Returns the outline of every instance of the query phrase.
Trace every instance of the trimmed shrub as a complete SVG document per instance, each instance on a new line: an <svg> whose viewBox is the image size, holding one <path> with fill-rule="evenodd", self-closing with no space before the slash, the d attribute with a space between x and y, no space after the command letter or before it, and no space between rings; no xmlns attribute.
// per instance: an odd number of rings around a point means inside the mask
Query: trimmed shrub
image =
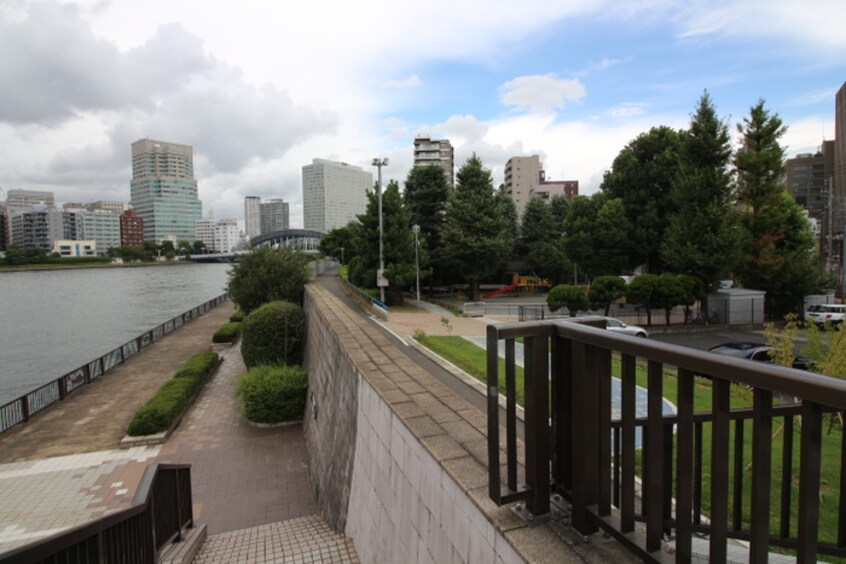
<svg viewBox="0 0 846 564"><path fill-rule="evenodd" d="M588 308L588 299L584 291L581 287L565 284L561 284L551 289L547 296L547 303L550 311L554 312L566 306L571 317L575 317L578 311L585 310Z"/></svg>
<svg viewBox="0 0 846 564"><path fill-rule="evenodd" d="M239 309L234 313L230 316L229 321L232 322L239 322L239 323L243 321L246 315L246 311L245 313L244 310Z"/></svg>
<svg viewBox="0 0 846 564"><path fill-rule="evenodd" d="M310 261L307 255L287 248L273 249L266 247L261 247L241 256L231 271L227 289L235 303L242 309L249 313L265 303L276 300L283 300L302 304L305 284L309 280L310 272L308 265Z"/></svg>
<svg viewBox="0 0 846 564"><path fill-rule="evenodd" d="M241 322L230 322L221 326L213 335L212 340L215 343L231 343L235 341L240 334Z"/></svg>
<svg viewBox="0 0 846 564"><path fill-rule="evenodd" d="M242 341L241 350L245 365L249 368L263 364L280 365L301 364L305 324L305 313L299 305L283 301L275 301L264 305L250 313L242 323L241 332Z"/></svg>
<svg viewBox="0 0 846 564"><path fill-rule="evenodd" d="M218 356L215 352L207 352L197 354L186 362L173 378L161 386L157 392L135 415L129 425L128 432L129 436L140 436L153 434L165 431L171 427L176 420L188 406L193 398L200 390L217 364Z"/></svg>
<svg viewBox="0 0 846 564"><path fill-rule="evenodd" d="M305 371L299 366L278 366L262 365L250 369L240 380L237 393L242 399L245 416L252 422L268 424L301 420L305 409L308 381Z"/></svg>

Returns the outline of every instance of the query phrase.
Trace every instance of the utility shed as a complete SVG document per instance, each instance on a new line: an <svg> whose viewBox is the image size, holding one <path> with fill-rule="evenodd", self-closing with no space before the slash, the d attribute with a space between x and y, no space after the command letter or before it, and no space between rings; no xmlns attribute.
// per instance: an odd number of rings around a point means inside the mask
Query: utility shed
<svg viewBox="0 0 846 564"><path fill-rule="evenodd" d="M810 306L815 305L832 304L836 303L835 296L835 292L829 292L824 294L818 294L808 295L804 296L804 307L803 311L806 311Z"/></svg>
<svg viewBox="0 0 846 564"><path fill-rule="evenodd" d="M708 297L709 316L716 323L733 325L760 324L764 323L764 304L766 292L761 290L735 288L719 289Z"/></svg>

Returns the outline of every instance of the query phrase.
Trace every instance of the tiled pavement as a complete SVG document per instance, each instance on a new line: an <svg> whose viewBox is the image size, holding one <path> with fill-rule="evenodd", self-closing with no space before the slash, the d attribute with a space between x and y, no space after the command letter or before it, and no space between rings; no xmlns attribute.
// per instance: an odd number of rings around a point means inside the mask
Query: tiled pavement
<svg viewBox="0 0 846 564"><path fill-rule="evenodd" d="M359 562L352 541L341 534L335 533L318 515L314 515L220 534L208 537L203 547L194 560L195 564L229 563L234 562L267 563L346 563L355 564Z"/></svg>

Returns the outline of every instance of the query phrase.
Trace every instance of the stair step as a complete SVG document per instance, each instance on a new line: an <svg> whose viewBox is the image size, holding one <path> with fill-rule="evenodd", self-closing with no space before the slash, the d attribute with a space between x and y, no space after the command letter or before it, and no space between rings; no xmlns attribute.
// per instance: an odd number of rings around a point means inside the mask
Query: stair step
<svg viewBox="0 0 846 564"><path fill-rule="evenodd" d="M209 536L194 559L195 564L242 562L251 562L284 563L333 562L358 564L359 561L352 540L339 533L334 532L318 514Z"/></svg>
<svg viewBox="0 0 846 564"><path fill-rule="evenodd" d="M185 532L181 541L172 543L164 548L159 559L158 564L189 564L195 557L199 551L207 537L207 524L200 524Z"/></svg>

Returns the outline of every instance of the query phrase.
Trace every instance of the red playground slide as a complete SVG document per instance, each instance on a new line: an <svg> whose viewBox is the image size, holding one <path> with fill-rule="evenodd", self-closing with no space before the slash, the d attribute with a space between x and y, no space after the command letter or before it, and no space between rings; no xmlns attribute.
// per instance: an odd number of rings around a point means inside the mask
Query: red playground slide
<svg viewBox="0 0 846 564"><path fill-rule="evenodd" d="M512 280L511 284L508 285L501 288L488 293L482 295L482 298L485 299L492 298L505 293L513 293L517 289L519 280L519 275L515 273Z"/></svg>

